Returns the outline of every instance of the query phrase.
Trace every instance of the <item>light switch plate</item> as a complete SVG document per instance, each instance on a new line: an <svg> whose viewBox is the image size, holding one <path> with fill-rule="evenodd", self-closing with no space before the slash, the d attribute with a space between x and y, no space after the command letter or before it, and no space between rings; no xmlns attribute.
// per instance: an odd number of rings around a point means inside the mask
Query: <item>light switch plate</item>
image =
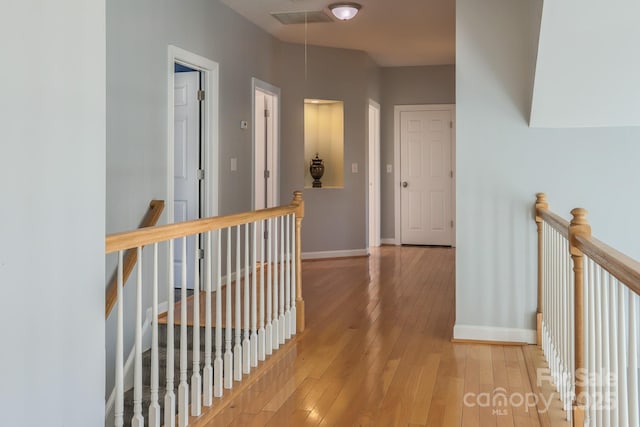
<svg viewBox="0 0 640 427"><path fill-rule="evenodd" d="M237 171L237 158L231 158L230 167L231 171Z"/></svg>
<svg viewBox="0 0 640 427"><path fill-rule="evenodd" d="M352 173L358 173L358 163L352 163Z"/></svg>
<svg viewBox="0 0 640 427"><path fill-rule="evenodd" d="M392 166L391 164L387 164L386 167L386 172L388 173L392 173Z"/></svg>

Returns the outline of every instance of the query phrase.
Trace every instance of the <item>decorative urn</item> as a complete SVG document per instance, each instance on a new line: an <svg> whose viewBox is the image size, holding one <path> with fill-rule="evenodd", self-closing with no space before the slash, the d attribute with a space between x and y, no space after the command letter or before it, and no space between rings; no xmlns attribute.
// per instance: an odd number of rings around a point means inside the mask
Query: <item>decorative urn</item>
<svg viewBox="0 0 640 427"><path fill-rule="evenodd" d="M311 161L310 166L310 173L314 180L312 184L312 188L321 188L322 186L320 179L324 175L325 168L323 160L319 158L319 154L317 152L316 155Z"/></svg>

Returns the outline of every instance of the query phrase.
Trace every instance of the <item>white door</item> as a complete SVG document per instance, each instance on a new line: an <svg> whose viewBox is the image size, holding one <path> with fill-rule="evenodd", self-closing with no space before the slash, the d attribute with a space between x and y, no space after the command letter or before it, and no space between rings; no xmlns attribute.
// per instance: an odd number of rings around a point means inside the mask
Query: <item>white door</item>
<svg viewBox="0 0 640 427"><path fill-rule="evenodd" d="M194 220L200 218L200 180L198 175L200 167L200 115L198 93L200 86L200 72L176 72L174 79L174 222ZM187 255L186 259L187 275L187 287L193 289L195 245L194 237L189 237L187 241ZM177 239L174 245L174 275L176 287L182 287L182 239Z"/></svg>
<svg viewBox="0 0 640 427"><path fill-rule="evenodd" d="M452 234L453 221L452 212L452 157L451 153L452 113L448 110L425 110L421 111L404 111L400 112L401 188L401 244L436 245L452 246Z"/></svg>
<svg viewBox="0 0 640 427"><path fill-rule="evenodd" d="M254 99L255 110L254 115L254 175L255 179L254 186L255 191L254 204L255 210L273 207L279 203L277 190L278 182L278 95L255 88Z"/></svg>
<svg viewBox="0 0 640 427"><path fill-rule="evenodd" d="M380 109L377 104L369 103L369 116L368 123L369 129L368 136L369 140L368 165L369 195L368 213L369 231L369 247L375 247L380 246L380 149Z"/></svg>

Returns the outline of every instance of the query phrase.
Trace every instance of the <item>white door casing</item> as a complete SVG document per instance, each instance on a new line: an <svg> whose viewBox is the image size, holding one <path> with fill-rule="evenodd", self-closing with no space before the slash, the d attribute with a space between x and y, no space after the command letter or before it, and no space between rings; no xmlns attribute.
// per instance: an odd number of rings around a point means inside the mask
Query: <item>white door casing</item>
<svg viewBox="0 0 640 427"><path fill-rule="evenodd" d="M254 161L253 168L253 206L255 210L271 207L279 205L279 105L280 89L267 83L254 78L252 82L253 90L253 157Z"/></svg>
<svg viewBox="0 0 640 427"><path fill-rule="evenodd" d="M167 166L166 216L168 224L176 221L174 212L175 186L174 174L175 164L175 129L174 114L175 78L176 74L174 70L176 62L201 72L201 88L205 93L205 100L200 103L201 115L200 131L202 143L200 165L204 172L204 177L200 200L201 216L214 216L218 214L218 174L219 170L218 139L218 120L219 114L218 97L219 67L217 63L198 55L169 44L167 59ZM214 246L217 241L217 233L213 234Z"/></svg>
<svg viewBox="0 0 640 427"><path fill-rule="evenodd" d="M397 133L400 147L399 184L400 205L400 244L439 245L453 246L453 178L454 174L453 161L453 112L451 108L421 108L417 106L413 108L396 108L397 120Z"/></svg>
<svg viewBox="0 0 640 427"><path fill-rule="evenodd" d="M369 141L368 148L368 174L369 194L368 213L369 235L369 247L375 247L380 246L380 106L375 102L370 100L369 104L368 127L368 137Z"/></svg>
<svg viewBox="0 0 640 427"><path fill-rule="evenodd" d="M183 72L175 74L174 83L174 196L173 206L175 222L194 220L200 218L200 196L198 172L200 168L200 116L198 94L200 87L200 72ZM177 239L174 245L174 282L176 287L180 287L182 283L182 239ZM187 238L187 255L186 259L187 277L187 287L192 289L194 273L194 236Z"/></svg>

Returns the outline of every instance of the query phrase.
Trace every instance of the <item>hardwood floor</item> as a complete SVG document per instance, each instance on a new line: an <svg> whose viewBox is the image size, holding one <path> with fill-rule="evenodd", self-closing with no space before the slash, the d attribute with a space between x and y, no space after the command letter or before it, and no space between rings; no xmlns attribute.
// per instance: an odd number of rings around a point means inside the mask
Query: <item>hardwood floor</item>
<svg viewBox="0 0 640 427"><path fill-rule="evenodd" d="M539 414L535 407L519 403L521 399L537 395L536 374L533 359L540 356L537 347L450 343L454 321L455 265L455 250L449 248L383 247L374 251L371 257L303 262L303 286L307 312L307 330L259 368L257 379L241 390L237 388L215 404L212 411L190 421L193 426L537 426L551 425L547 414ZM501 392L507 397L491 404Z"/></svg>

